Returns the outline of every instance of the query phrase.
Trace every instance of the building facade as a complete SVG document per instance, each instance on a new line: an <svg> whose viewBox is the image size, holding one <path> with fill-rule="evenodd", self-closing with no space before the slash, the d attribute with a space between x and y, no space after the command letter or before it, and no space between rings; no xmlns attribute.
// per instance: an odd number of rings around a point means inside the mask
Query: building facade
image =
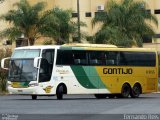
<svg viewBox="0 0 160 120"><path fill-rule="evenodd" d="M98 30L98 26L94 27L92 25L92 20L99 11L103 11L105 5L108 0L79 0L80 20L81 21L85 22L87 25L87 27L81 27L81 30L91 36ZM160 0L144 0L147 4L147 11L155 15L158 19L158 28L157 26L153 26L155 31L156 31L156 35L154 39L150 38L147 38L146 42L144 43L144 47L151 47L160 48ZM78 0L27 0L32 4L34 4L38 2L43 1L47 3L46 9L51 9L56 6L63 9L70 9L74 12L72 14L73 20L77 20L77 2ZM0 15L3 14L4 14L8 11L14 8L13 4L20 1L21 0L5 0L4 2L0 4ZM0 30L2 30L8 26L8 24L3 21L0 21Z"/></svg>

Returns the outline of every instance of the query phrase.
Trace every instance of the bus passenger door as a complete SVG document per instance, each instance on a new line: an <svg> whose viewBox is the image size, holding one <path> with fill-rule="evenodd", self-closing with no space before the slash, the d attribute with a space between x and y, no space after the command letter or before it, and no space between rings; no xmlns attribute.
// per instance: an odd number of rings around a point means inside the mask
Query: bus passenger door
<svg viewBox="0 0 160 120"><path fill-rule="evenodd" d="M54 57L54 49L46 49L42 51L42 57L40 65L39 76L39 81L40 85L43 85L45 87L51 86L50 82L52 74L53 65ZM44 87L45 92L48 93L50 92L48 91L46 91Z"/></svg>

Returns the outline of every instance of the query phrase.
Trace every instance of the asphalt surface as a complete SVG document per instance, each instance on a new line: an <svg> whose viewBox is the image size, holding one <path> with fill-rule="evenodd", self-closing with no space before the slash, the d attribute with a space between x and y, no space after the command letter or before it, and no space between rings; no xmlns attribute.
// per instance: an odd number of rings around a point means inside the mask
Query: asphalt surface
<svg viewBox="0 0 160 120"><path fill-rule="evenodd" d="M61 115L62 119L64 118L67 120L67 117L62 115L72 115L72 119L73 118L78 118L82 120L84 114L84 118L86 118L86 116L90 116L102 114L105 115L111 115L111 119L113 116L119 118L119 114L121 115L121 119L124 119L124 115L127 114L151 114L158 115L156 119L160 119L160 95L159 93L155 93L153 94L146 94L139 96L141 97L136 99L132 98L122 99L115 98L109 99L110 98L104 99L97 99L92 95L70 95L64 96L64 100L57 100L55 95L51 97L45 96L39 96L37 100L32 100L30 96L18 96L10 95L0 96L0 112L1 116L0 119L4 117L5 117L6 114L17 115L23 115L24 118L29 119L28 116L37 115L43 117L51 115L50 117L53 118L52 114L53 115ZM54 118L59 118L59 116L54 116ZM74 117L74 115L79 115L78 117L76 116ZM92 119L95 118L94 116ZM106 118L106 116L103 117Z"/></svg>

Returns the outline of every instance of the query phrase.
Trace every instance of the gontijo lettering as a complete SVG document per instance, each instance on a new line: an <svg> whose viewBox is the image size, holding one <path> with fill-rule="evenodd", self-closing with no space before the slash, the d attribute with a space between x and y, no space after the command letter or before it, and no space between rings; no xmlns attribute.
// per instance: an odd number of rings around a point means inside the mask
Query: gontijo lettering
<svg viewBox="0 0 160 120"><path fill-rule="evenodd" d="M104 68L103 70L103 74L133 74L133 69L131 68Z"/></svg>

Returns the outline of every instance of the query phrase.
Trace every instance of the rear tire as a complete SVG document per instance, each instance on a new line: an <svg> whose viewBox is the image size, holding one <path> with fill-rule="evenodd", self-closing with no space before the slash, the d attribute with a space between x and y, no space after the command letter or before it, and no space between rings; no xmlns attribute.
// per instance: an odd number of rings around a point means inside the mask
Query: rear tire
<svg viewBox="0 0 160 120"><path fill-rule="evenodd" d="M60 100L64 99L63 98L63 89L64 91L63 85L60 85L57 89L56 96L57 94L57 99Z"/></svg>
<svg viewBox="0 0 160 120"><path fill-rule="evenodd" d="M133 87L131 92L130 95L132 98L138 98L141 93L141 86L139 84L135 84Z"/></svg>
<svg viewBox="0 0 160 120"><path fill-rule="evenodd" d="M128 98L130 94L131 90L130 86L128 86L130 85L126 83L124 84L123 85L121 90L121 94L122 98Z"/></svg>
<svg viewBox="0 0 160 120"><path fill-rule="evenodd" d="M32 100L36 100L37 99L37 95L32 95Z"/></svg>

